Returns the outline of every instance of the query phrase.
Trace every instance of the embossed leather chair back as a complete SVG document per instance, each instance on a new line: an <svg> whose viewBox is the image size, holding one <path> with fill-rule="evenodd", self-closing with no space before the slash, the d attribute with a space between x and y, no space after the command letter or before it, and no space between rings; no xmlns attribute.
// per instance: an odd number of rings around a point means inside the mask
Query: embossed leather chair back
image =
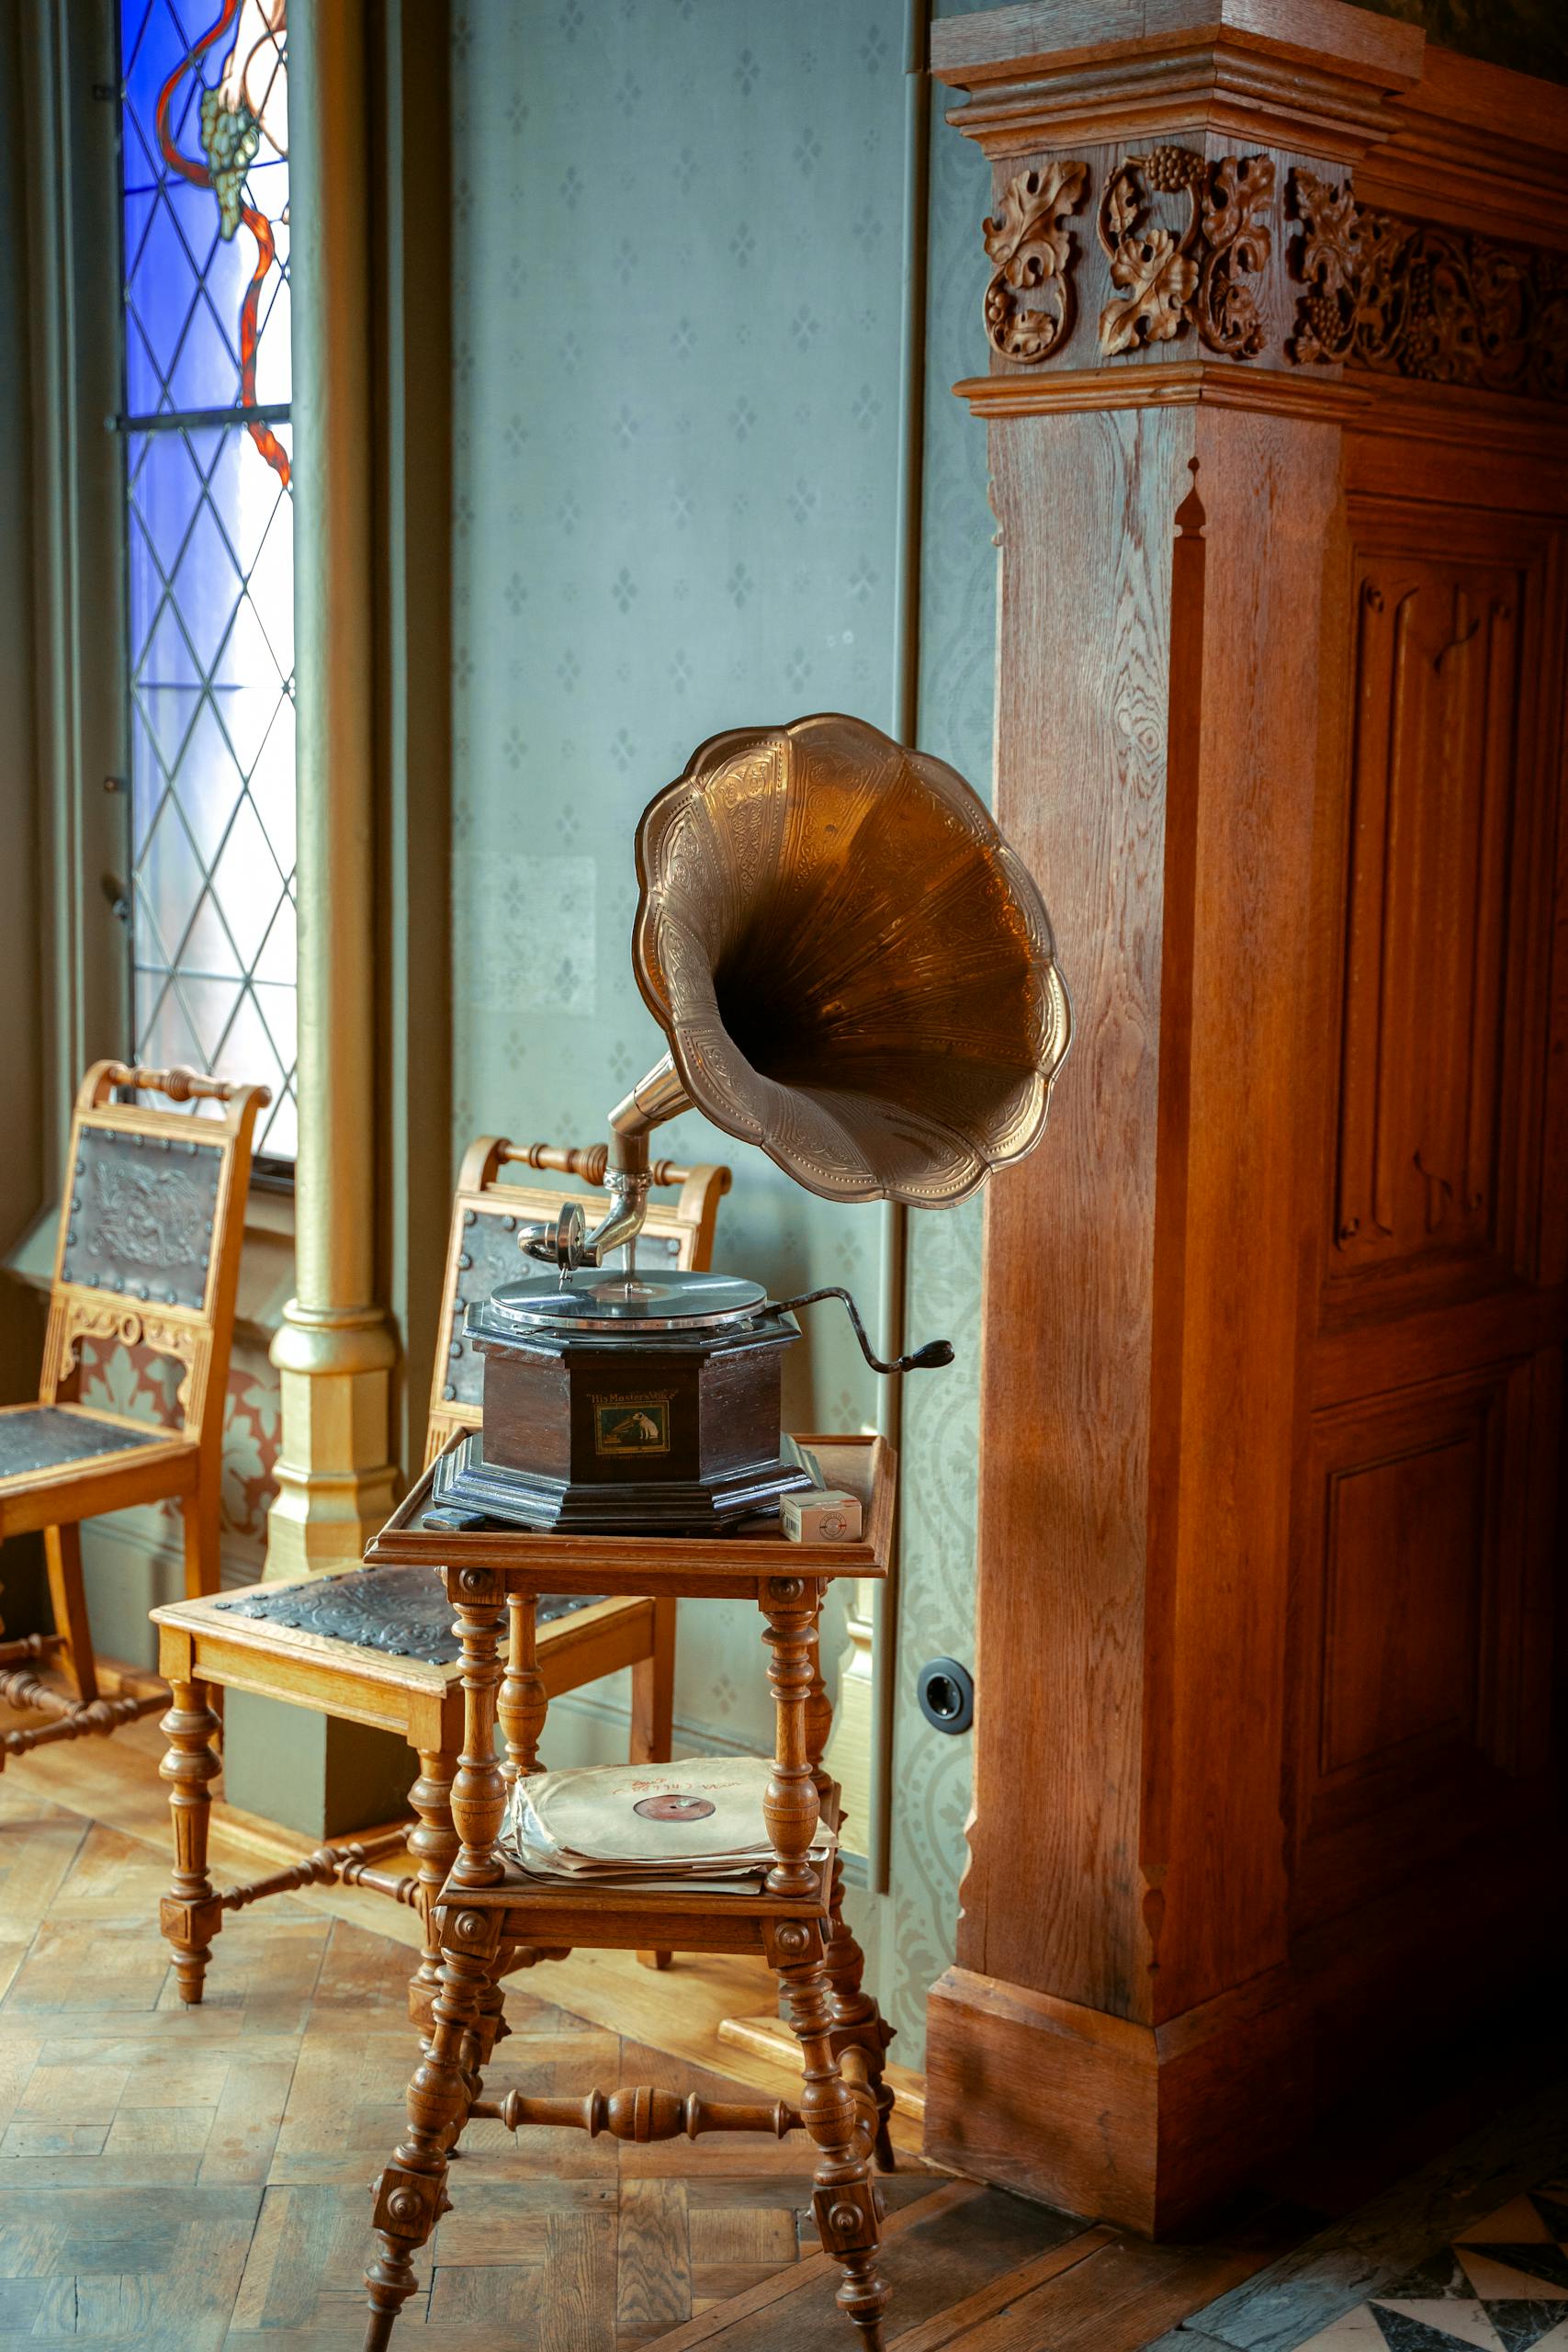
<svg viewBox="0 0 1568 2352"><path fill-rule="evenodd" d="M576 1176L587 1184L602 1187L607 1155L605 1144L579 1148L514 1144L502 1137L480 1137L470 1147L462 1163L449 1235L441 1324L427 1429L426 1462L433 1460L455 1431L480 1425L483 1361L463 1337L463 1310L470 1301L485 1299L505 1282L521 1280L538 1269L520 1253L518 1228L553 1219L565 1201L582 1197L581 1186L536 1186L501 1180L501 1170L510 1165ZM703 1271L710 1266L718 1202L730 1187L732 1171L725 1165L701 1164L688 1169L662 1159L652 1166L654 1187L679 1188L673 1205L650 1204L637 1244L638 1264Z"/></svg>
<svg viewBox="0 0 1568 2352"><path fill-rule="evenodd" d="M183 1369L176 1394L184 1436L217 1442L220 1426L254 1124L269 1096L265 1087L233 1085L177 1069L161 1072L103 1060L89 1069L77 1094L39 1396L48 1405L73 1397L80 1383L83 1342L98 1340L173 1358ZM213 1102L217 1116L115 1101L116 1090L133 1088L162 1094L172 1107Z"/></svg>

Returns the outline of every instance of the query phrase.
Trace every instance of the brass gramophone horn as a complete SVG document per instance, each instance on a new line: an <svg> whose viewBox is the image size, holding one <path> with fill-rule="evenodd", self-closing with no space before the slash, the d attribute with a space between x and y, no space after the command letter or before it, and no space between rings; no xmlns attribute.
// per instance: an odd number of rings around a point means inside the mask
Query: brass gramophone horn
<svg viewBox="0 0 1568 2352"><path fill-rule="evenodd" d="M777 728L734 730L711 738L643 813L636 846L641 897L632 946L637 982L671 1050L610 1115L609 1217L570 1250L572 1262L600 1262L643 1223L650 1128L694 1104L729 1136L758 1145L809 1192L847 1202L883 1197L930 1208L953 1204L1038 1142L1070 1029L1069 1003L1040 891L973 791L953 769L847 716L822 714Z"/></svg>

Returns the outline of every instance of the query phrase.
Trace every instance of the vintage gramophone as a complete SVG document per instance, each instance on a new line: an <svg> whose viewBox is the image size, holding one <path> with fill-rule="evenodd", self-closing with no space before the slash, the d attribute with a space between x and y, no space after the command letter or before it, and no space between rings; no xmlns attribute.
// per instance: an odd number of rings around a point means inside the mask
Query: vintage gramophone
<svg viewBox="0 0 1568 2352"><path fill-rule="evenodd" d="M887 1364L874 1355L848 1293L830 1289L775 1303L754 1282L710 1273L637 1271L634 1241L645 1217L650 1129L694 1104L728 1135L760 1146L804 1188L829 1199L951 1207L1038 1141L1069 1035L1069 1008L1040 892L972 789L950 768L848 717L829 715L713 737L642 815L636 843L641 898L633 937L634 971L670 1050L610 1115L609 1213L591 1234L577 1205L519 1238L557 1272L507 1285L466 1310L465 1330L485 1358L483 1427L440 1461L431 1500L435 1524L471 1524L481 1517L536 1529L694 1534L770 1509L810 1475L781 1455L781 1358L801 1334L793 1310L829 1295L844 1299L867 1361L881 1374L951 1363L952 1348L940 1340ZM604 1268L625 1247L624 1269Z"/></svg>

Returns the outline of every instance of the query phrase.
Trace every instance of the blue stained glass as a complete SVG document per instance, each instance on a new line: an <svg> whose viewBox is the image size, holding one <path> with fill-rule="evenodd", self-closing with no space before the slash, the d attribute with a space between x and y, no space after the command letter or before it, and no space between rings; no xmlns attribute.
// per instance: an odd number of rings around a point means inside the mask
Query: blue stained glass
<svg viewBox="0 0 1568 2352"><path fill-rule="evenodd" d="M295 812L286 22L284 0L122 0L120 20L129 676L130 705L135 1055L148 1063L193 1062L229 1077L265 1080L275 1097L256 1138L263 1156L291 1160L295 1148Z"/></svg>

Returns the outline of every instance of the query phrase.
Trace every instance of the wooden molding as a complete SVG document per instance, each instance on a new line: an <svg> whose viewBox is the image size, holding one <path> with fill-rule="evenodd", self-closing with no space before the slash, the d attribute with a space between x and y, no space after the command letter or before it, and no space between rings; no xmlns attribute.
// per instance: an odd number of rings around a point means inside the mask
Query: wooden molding
<svg viewBox="0 0 1568 2352"><path fill-rule="evenodd" d="M1287 0L1284 6L1259 5L1259 0L1012 0L987 12L942 18L931 27L931 67L937 78L973 88L1066 62L1089 66L1112 53L1165 55L1202 50L1220 40L1269 53L1299 66L1319 65L1331 54L1348 76L1382 87L1413 82L1420 74L1425 38L1419 29L1333 0Z"/></svg>
<svg viewBox="0 0 1568 2352"><path fill-rule="evenodd" d="M1468 452L1471 487L1489 505L1520 504L1527 513L1562 505L1562 490L1541 496L1543 477L1561 484L1568 478L1568 457L1561 406L1541 401L1426 382L1413 378L1358 375L1353 387L1365 395L1365 404L1354 418L1357 435L1457 445ZM1483 480L1482 469L1489 458L1506 458L1508 466L1494 480ZM1408 469L1400 469L1394 479L1402 483L1409 481ZM1517 461L1529 460L1528 471Z"/></svg>
<svg viewBox="0 0 1568 2352"><path fill-rule="evenodd" d="M931 29L931 69L937 79L971 94L947 119L996 157L1043 147L1201 132L1348 161L1393 136L1399 123L1390 101L1418 80L1424 41L1419 30L1325 0L1292 0L1289 6L1263 9L1249 0L1135 0L1113 9L1084 0L1026 0L1026 4L937 22Z"/></svg>
<svg viewBox="0 0 1568 2352"><path fill-rule="evenodd" d="M1420 80L1398 99L1398 128L1393 138L1364 157L1355 174L1359 194L1374 205L1490 235L1562 250L1568 248L1568 214L1562 200L1568 182L1568 88L1428 45L1424 54Z"/></svg>
<svg viewBox="0 0 1568 2352"><path fill-rule="evenodd" d="M992 420L1059 413L1206 405L1238 409L1339 425L1361 418L1373 398L1366 387L1326 373L1304 376L1278 369L1244 371L1221 362L1194 359L1145 366L1065 370L1038 376L1001 375L960 380L953 389L977 417Z"/></svg>

